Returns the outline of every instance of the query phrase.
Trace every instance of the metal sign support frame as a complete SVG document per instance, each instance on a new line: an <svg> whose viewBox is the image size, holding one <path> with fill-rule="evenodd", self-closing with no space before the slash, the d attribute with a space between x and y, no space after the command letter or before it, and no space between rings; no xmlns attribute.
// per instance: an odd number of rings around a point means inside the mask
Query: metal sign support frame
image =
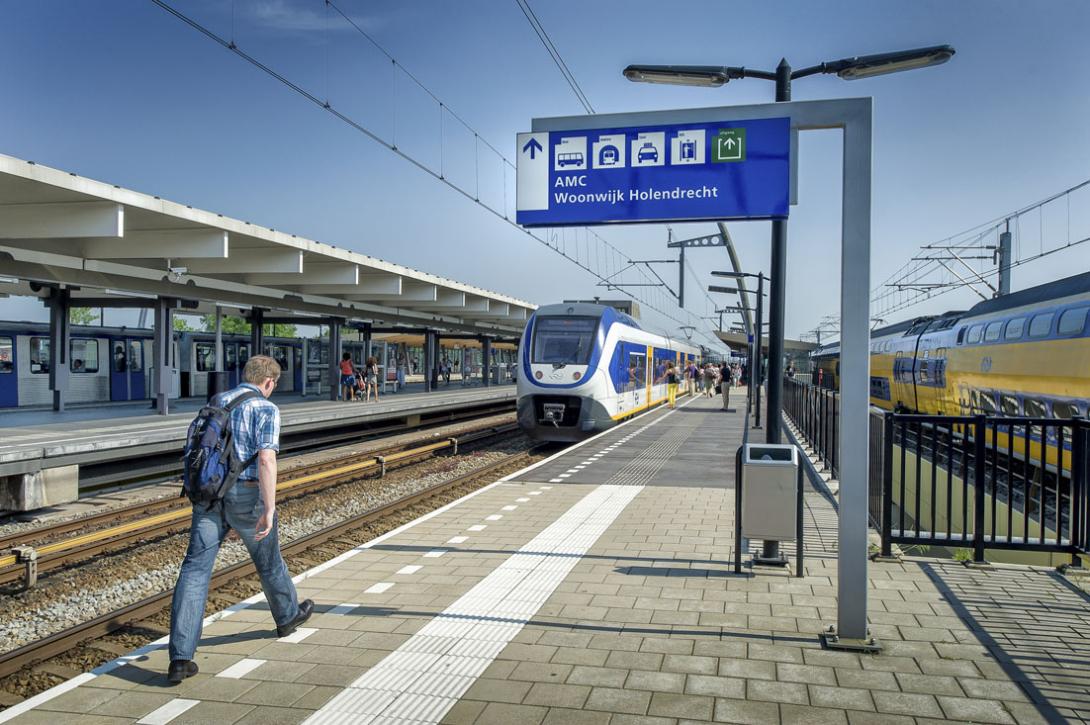
<svg viewBox="0 0 1090 725"><path fill-rule="evenodd" d="M756 119L789 116L793 131L841 129L843 137L842 177L843 181L841 259L841 362L840 481L838 529L839 541L837 582L838 606L837 622L825 636L827 646L873 650L877 646L867 628L868 434L869 416L870 260L872 152L872 98L853 98L634 113L533 119L532 132L540 132Z"/></svg>

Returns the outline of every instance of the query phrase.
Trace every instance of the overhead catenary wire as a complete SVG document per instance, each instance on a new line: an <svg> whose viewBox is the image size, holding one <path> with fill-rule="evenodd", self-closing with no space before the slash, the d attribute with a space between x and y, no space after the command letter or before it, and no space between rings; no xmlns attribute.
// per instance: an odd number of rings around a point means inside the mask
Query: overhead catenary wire
<svg viewBox="0 0 1090 725"><path fill-rule="evenodd" d="M519 6L531 27L550 55L557 67L588 115L595 113L594 109L589 100L583 91L558 50L529 4L528 0L515 0Z"/></svg>
<svg viewBox="0 0 1090 725"><path fill-rule="evenodd" d="M151 0L155 5L268 75L299 95L373 141L385 147L418 169L438 180L535 241L559 252L559 248L551 245L547 239L516 224L503 209L497 209L481 198L478 189L464 189L447 176L445 169L434 169L405 150L397 146L395 138L387 139L337 108L329 98L322 99L262 61L241 49L233 39L234 31L232 26L232 39L226 39L216 32L180 11L165 0ZM396 77L399 72L413 82L453 118L475 135L475 149L482 145L493 152L501 162L514 171L515 165L485 139L461 116L454 111L397 60L332 0L325 0L328 6L389 60ZM626 295L641 302L665 317L679 324L692 321L682 320L670 313L660 293L657 304L642 296L625 291ZM589 253L586 263L561 251L560 254L599 280L603 278L600 271L592 268ZM623 257L622 252L594 231L587 228L588 242L590 237L616 257ZM475 165L480 164L478 155ZM685 310L681 312L691 318Z"/></svg>
<svg viewBox="0 0 1090 725"><path fill-rule="evenodd" d="M996 273L994 269L986 269L986 262L993 261L993 252L997 252L999 235L1005 231L1012 231L1014 246L1009 266L1013 269L1089 242L1090 234L1073 234L1070 212L1072 195L1090 192L1089 179L1045 198L989 220L937 241L922 245L912 258L871 291L872 312L880 317L899 311L959 289L971 288L984 298L995 291L986 276ZM1045 214L1049 207L1061 200L1065 203L1066 227L1055 242L1046 244ZM1037 217L1038 250L1033 251L1024 243L1022 218L1035 213ZM978 284L984 291L975 289ZM976 270L969 263L975 262Z"/></svg>

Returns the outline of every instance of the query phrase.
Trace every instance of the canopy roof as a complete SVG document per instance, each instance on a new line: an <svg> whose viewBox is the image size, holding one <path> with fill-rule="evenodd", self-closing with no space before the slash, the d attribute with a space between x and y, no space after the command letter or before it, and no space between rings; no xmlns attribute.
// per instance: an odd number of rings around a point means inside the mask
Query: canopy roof
<svg viewBox="0 0 1090 725"><path fill-rule="evenodd" d="M483 333L520 331L535 304L337 247L65 172L0 154L0 276L0 294L38 294L42 284L75 287L73 305L86 298L162 296L188 300L194 312L210 312L216 304L242 309L261 307L267 316L295 317L305 325L307 317L338 317Z"/></svg>

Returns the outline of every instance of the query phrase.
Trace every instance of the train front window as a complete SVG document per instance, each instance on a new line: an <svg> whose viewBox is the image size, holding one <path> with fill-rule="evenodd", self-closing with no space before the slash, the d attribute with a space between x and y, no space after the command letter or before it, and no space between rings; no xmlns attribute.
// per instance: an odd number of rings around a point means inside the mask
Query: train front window
<svg viewBox="0 0 1090 725"><path fill-rule="evenodd" d="M598 318L588 317L546 317L538 319L534 326L534 333L532 363L563 365L570 364L586 364L589 360L598 324Z"/></svg>
<svg viewBox="0 0 1090 725"><path fill-rule="evenodd" d="M0 337L0 374L11 374L14 370L14 359L13 354L14 352L13 341L11 337Z"/></svg>

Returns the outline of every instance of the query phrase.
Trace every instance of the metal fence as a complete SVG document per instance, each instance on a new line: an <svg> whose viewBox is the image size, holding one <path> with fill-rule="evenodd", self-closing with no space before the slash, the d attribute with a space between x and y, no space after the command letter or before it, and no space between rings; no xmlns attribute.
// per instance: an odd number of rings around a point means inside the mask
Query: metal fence
<svg viewBox="0 0 1090 725"><path fill-rule="evenodd" d="M875 412L870 416L869 509L871 524L882 533L882 555L890 556L892 543L972 549L972 560L983 563L987 548L1066 553L1090 555L1090 423L1082 419L923 415ZM797 381L785 381L785 410L824 465L837 475L839 394Z"/></svg>
<svg viewBox="0 0 1090 725"><path fill-rule="evenodd" d="M1074 555L1088 552L1087 484L1090 425L1080 419L967 416L931 416L886 413L883 420L884 454L880 482L882 550L888 556L892 543L919 544L973 548L973 561L984 562L986 548L1068 553Z"/></svg>
<svg viewBox="0 0 1090 725"><path fill-rule="evenodd" d="M824 468L829 469L834 478L838 476L839 448L839 416L840 404L838 392L795 380L784 380L784 410L808 442Z"/></svg>

